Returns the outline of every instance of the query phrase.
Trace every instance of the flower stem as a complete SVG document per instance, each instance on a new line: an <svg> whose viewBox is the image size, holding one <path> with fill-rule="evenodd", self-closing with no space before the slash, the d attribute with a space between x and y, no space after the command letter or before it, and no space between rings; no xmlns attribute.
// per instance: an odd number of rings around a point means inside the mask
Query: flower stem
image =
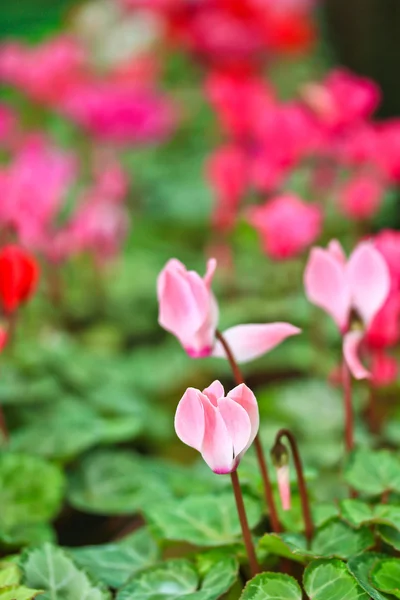
<svg viewBox="0 0 400 600"><path fill-rule="evenodd" d="M254 577L260 570L260 568L256 556L253 542L247 518L241 489L237 473L238 472L234 471L231 474L231 478L238 514L242 530L243 538L247 553L252 577Z"/></svg>
<svg viewBox="0 0 400 600"><path fill-rule="evenodd" d="M347 453L350 453L354 447L354 423L352 401L351 376L346 362L343 359L342 368L342 374L343 396L344 401L345 423L345 444Z"/></svg>
<svg viewBox="0 0 400 600"><path fill-rule="evenodd" d="M281 438L286 437L290 446L295 467L302 508L303 517L305 529L305 534L308 542L310 542L312 538L314 530L307 489L304 476L302 463L296 439L292 432L287 429L281 429L277 434L275 442L275 447L281 444Z"/></svg>
<svg viewBox="0 0 400 600"><path fill-rule="evenodd" d="M282 528L280 524L273 494L272 484L269 476L268 467L265 458L259 434L256 435L254 442L255 448L263 483L265 499L266 501L269 513L272 531L278 533L282 531ZM236 361L229 345L222 333L217 330L216 335L217 338L221 343L226 353L229 362L237 385L244 383L244 377Z"/></svg>
<svg viewBox="0 0 400 600"><path fill-rule="evenodd" d="M377 403L376 390L373 384L370 381L369 388L369 392L368 405L366 415L369 431L373 434L378 434L380 429L379 417L377 409Z"/></svg>
<svg viewBox="0 0 400 600"><path fill-rule="evenodd" d="M8 443L9 438L8 429L7 427L3 409L1 405L0 406L0 431L4 441Z"/></svg>

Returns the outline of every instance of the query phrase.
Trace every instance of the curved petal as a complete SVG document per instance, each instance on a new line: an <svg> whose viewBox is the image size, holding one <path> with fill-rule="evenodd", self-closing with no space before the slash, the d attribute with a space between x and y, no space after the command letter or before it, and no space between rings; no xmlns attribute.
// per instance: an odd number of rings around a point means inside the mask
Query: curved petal
<svg viewBox="0 0 400 600"><path fill-rule="evenodd" d="M326 311L334 320L340 329L344 330L347 325L350 309L351 300L345 272L345 268L331 250L327 251L320 248L313 248L305 270L304 281L306 295L309 301Z"/></svg>
<svg viewBox="0 0 400 600"><path fill-rule="evenodd" d="M250 446L258 432L259 426L259 413L258 404L255 395L246 384L241 384L237 386L227 394L227 397L233 400L245 409L250 419L251 427L251 435L248 444Z"/></svg>
<svg viewBox="0 0 400 600"><path fill-rule="evenodd" d="M217 474L226 474L231 472L235 467L233 443L222 416L217 408L215 407L207 400L203 405L205 417L205 433L201 450L203 458L210 468Z"/></svg>
<svg viewBox="0 0 400 600"><path fill-rule="evenodd" d="M203 323L205 318L205 314L208 310L208 295L205 289L204 283L198 274L191 272L190 274L184 271L180 267L174 268L179 261L174 260L168 262L166 266L160 274L158 278L157 287L159 306L159 322L161 326L181 339L190 338L191 334L199 329Z"/></svg>
<svg viewBox="0 0 400 600"><path fill-rule="evenodd" d="M202 393L207 396L210 401L214 406L218 406L217 400L225 396L225 391L223 385L217 380L213 381L208 387L204 389Z"/></svg>
<svg viewBox="0 0 400 600"><path fill-rule="evenodd" d="M342 246L338 240L334 239L329 242L329 243L327 247L330 253L341 265L345 265L346 263L346 255L344 251Z"/></svg>
<svg viewBox="0 0 400 600"><path fill-rule="evenodd" d="M249 441L251 438L252 430L249 416L245 409L233 400L228 397L222 398L218 401L218 407L232 441L235 459L242 452L249 447Z"/></svg>
<svg viewBox="0 0 400 600"><path fill-rule="evenodd" d="M207 261L207 265L206 272L203 279L205 284L209 290L211 288L212 280L216 270L217 266L217 261L215 258L211 258Z"/></svg>
<svg viewBox="0 0 400 600"><path fill-rule="evenodd" d="M231 349L236 360L241 363L244 363L254 359L268 352L285 340L286 338L300 333L300 329L288 323L279 322L267 324L252 324L235 326L222 333ZM226 358L225 352L221 343L218 340L214 347L213 356L222 358Z"/></svg>
<svg viewBox="0 0 400 600"><path fill-rule="evenodd" d="M352 303L359 313L367 327L384 303L390 291L390 276L388 267L383 256L378 252L370 242L365 242L358 245L350 257L347 267L347 275L349 283L351 287Z"/></svg>
<svg viewBox="0 0 400 600"><path fill-rule="evenodd" d="M202 396L201 392L194 388L188 388L184 394L178 405L175 416L175 430L179 438L182 442L195 449L201 451L204 436L205 426L205 420ZM207 398L204 399L208 402Z"/></svg>
<svg viewBox="0 0 400 600"><path fill-rule="evenodd" d="M351 373L355 379L363 379L370 378L370 373L362 364L359 357L359 348L364 336L364 331L351 331L345 335L343 339L343 352L344 358Z"/></svg>

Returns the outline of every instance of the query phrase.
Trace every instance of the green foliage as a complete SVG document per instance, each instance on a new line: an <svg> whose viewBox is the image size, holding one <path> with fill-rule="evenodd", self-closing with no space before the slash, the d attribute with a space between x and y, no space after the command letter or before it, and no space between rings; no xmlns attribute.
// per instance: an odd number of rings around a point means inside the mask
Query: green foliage
<svg viewBox="0 0 400 600"><path fill-rule="evenodd" d="M400 560L396 558L385 558L376 561L370 572L371 583L379 590L392 595L400 599Z"/></svg>
<svg viewBox="0 0 400 600"><path fill-rule="evenodd" d="M249 581L242 594L239 600L301 600L302 594L300 587L294 578L287 575L269 572L258 575Z"/></svg>
<svg viewBox="0 0 400 600"><path fill-rule="evenodd" d="M400 458L395 454L386 450L376 451L362 449L353 453L345 469L345 478L348 484L358 491L371 496L378 495L388 491L400 491Z"/></svg>
<svg viewBox="0 0 400 600"><path fill-rule="evenodd" d="M346 564L339 560L318 560L311 563L306 569L304 575L304 588L309 597L315 600L342 600L346 597L346 600L368 600L368 596L359 585L356 580L351 574Z"/></svg>

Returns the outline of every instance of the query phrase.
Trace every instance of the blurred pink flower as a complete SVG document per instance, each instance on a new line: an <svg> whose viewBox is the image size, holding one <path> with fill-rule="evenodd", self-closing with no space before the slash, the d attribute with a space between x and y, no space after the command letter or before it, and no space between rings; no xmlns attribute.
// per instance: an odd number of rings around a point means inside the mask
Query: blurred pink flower
<svg viewBox="0 0 400 600"><path fill-rule="evenodd" d="M247 190L248 178L248 161L245 153L240 147L233 145L226 145L216 150L209 159L207 167L207 174L216 198L216 203L213 214L213 223L215 227L222 230L229 229L234 226L240 202Z"/></svg>
<svg viewBox="0 0 400 600"><path fill-rule="evenodd" d="M249 209L249 221L260 234L264 251L273 259L281 260L290 258L297 255L314 242L321 232L322 220L322 212L319 206L305 203L295 195L289 194L276 197L268 201L262 206Z"/></svg>
<svg viewBox="0 0 400 600"><path fill-rule="evenodd" d="M52 146L43 138L39 135L26 138L18 150L11 163L0 172L0 186L2 201L0 208L0 222L3 227L8 227L17 232L20 243L28 248L39 249L41 245L43 235L57 214L76 175L76 162L74 156Z"/></svg>
<svg viewBox="0 0 400 600"><path fill-rule="evenodd" d="M393 383L397 380L398 372L398 364L396 358L388 355L381 351L372 352L371 373L371 380L374 385L379 387L389 385Z"/></svg>
<svg viewBox="0 0 400 600"><path fill-rule="evenodd" d="M59 36L32 48L17 42L6 43L0 46L0 81L13 85L29 96L40 102L51 103L57 102L63 96L67 89L82 77L86 61L85 53L75 39L64 36Z"/></svg>
<svg viewBox="0 0 400 600"><path fill-rule="evenodd" d="M343 185L339 192L339 202L341 210L348 218L357 220L360 219L367 219L373 217L379 209L385 192L385 187L380 179L371 173L360 173L353 176Z"/></svg>
<svg viewBox="0 0 400 600"><path fill-rule="evenodd" d="M359 358L359 349L373 320L386 301L390 291L390 277L389 270L381 254L376 250L371 242L362 242L355 249L347 261L342 248L337 241L332 241L326 250L318 247L312 249L306 268L304 276L305 291L309 301L326 311L336 323L343 337L343 349L344 357L353 376L358 379L368 377L369 373L363 366ZM357 317L354 323L354 313Z"/></svg>
<svg viewBox="0 0 400 600"><path fill-rule="evenodd" d="M303 99L323 124L332 129L336 129L355 124L371 116L377 108L381 98L380 90L374 81L357 75L345 69L336 69L330 72L323 82L308 84L303 87Z"/></svg>
<svg viewBox="0 0 400 600"><path fill-rule="evenodd" d="M366 342L369 348L381 349L397 344L400 339L400 291L391 291L388 296L385 302L373 319L366 333Z"/></svg>
<svg viewBox="0 0 400 600"><path fill-rule="evenodd" d="M400 231L387 229L384 229L374 236L373 241L375 248L377 248L384 258L388 266L390 272L392 285L392 290L400 290Z"/></svg>
<svg viewBox="0 0 400 600"><path fill-rule="evenodd" d="M159 275L157 285L157 291L159 306L159 324L166 330L175 335L189 356L193 358L200 358L212 355L221 358L227 358L225 350L220 341L216 341L216 332L218 321L218 306L211 289L211 283L216 267L216 262L214 258L208 261L206 274L203 278L193 271L187 271L184 265L176 259L170 259ZM237 361L243 363L254 359L268 352L281 343L287 338L300 333L300 329L287 323L278 322L267 324L250 324L234 326L223 332L223 336L230 347Z"/></svg>
<svg viewBox="0 0 400 600"><path fill-rule="evenodd" d="M259 427L259 415L257 401L252 391L244 384L237 386L226 395L222 385L219 381L215 381L202 392L194 388L188 388L179 403L177 409L175 417L175 430L180 440L187 445L199 451L209 467L217 474L227 474L236 470L241 459L256 437Z"/></svg>
<svg viewBox="0 0 400 600"><path fill-rule="evenodd" d="M127 144L159 141L168 135L172 130L176 121L176 114L171 103L155 91L105 81L89 81L71 87L64 96L59 106L60 111L100 140L118 144Z"/></svg>
<svg viewBox="0 0 400 600"><path fill-rule="evenodd" d="M375 163L385 177L396 184L400 183L400 118L394 118L381 123L376 126L376 146Z"/></svg>
<svg viewBox="0 0 400 600"><path fill-rule="evenodd" d="M291 506L291 496L290 477L290 473L289 464L284 464L276 468L278 488L283 511L290 510Z"/></svg>
<svg viewBox="0 0 400 600"><path fill-rule="evenodd" d="M0 105L0 145L8 145L12 140L15 134L16 128L16 117L8 106Z"/></svg>

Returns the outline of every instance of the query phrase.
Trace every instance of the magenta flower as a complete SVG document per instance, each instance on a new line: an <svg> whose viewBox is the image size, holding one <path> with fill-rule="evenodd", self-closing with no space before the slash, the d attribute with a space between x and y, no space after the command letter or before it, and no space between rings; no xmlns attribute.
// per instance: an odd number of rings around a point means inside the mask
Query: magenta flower
<svg viewBox="0 0 400 600"><path fill-rule="evenodd" d="M350 178L340 190L339 201L342 211L348 218L357 220L362 219L367 219L373 217L379 209L382 201L385 189L383 184L375 175L368 173L361 173Z"/></svg>
<svg viewBox="0 0 400 600"><path fill-rule="evenodd" d="M242 457L252 443L257 434L259 426L259 413L256 399L252 391L244 384L237 386L225 396L224 388L219 381L215 381L202 392L194 388L188 388L179 403L177 409L175 417L175 430L181 441L200 452L207 465L217 474L227 474L236 470Z"/></svg>
<svg viewBox="0 0 400 600"><path fill-rule="evenodd" d="M310 301L330 314L337 325L343 337L343 351L345 360L353 376L358 379L369 377L369 373L363 366L358 355L360 345L374 318L385 302L390 290L390 275L385 260L370 242L362 242L355 249L347 261L341 245L335 240L328 245L327 250L317 247L312 249L309 260L306 267L304 279L306 294Z"/></svg>
<svg viewBox="0 0 400 600"><path fill-rule="evenodd" d="M157 285L157 289L159 305L159 322L162 327L176 336L189 356L196 358L211 356L226 358L226 353L220 341L216 341L216 333L218 321L218 306L211 289L211 283L216 267L216 259L209 259L206 273L203 278L194 271L188 271L184 265L177 259L170 259L159 275ZM267 324L254 324L238 325L227 330L222 334L238 362L246 362L258 357L272 349L290 336L300 333L300 329L288 323L278 322Z"/></svg>
<svg viewBox="0 0 400 600"><path fill-rule="evenodd" d="M262 206L249 209L249 221L260 234L264 251L272 258L279 260L288 259L298 254L314 242L320 234L322 223L322 212L319 206L305 203L295 195L289 194L273 198Z"/></svg>

